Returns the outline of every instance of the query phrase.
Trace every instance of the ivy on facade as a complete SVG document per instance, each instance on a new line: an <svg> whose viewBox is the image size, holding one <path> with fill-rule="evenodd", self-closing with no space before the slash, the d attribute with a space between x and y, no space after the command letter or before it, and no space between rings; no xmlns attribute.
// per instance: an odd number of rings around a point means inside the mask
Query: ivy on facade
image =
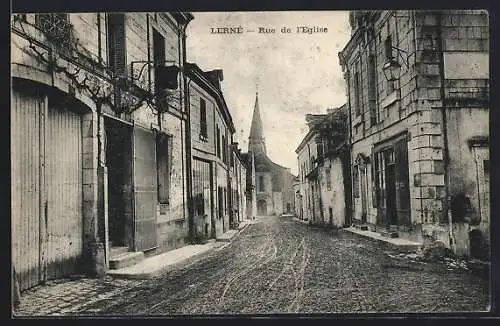
<svg viewBox="0 0 500 326"><path fill-rule="evenodd" d="M97 58L83 47L72 31L73 26L67 22L63 27L59 22L49 29L51 21L46 19L40 27L27 22L24 16L14 15L12 23L13 27L19 29L29 44L20 49L53 72L63 74L75 89L88 95L97 106L108 105L115 113L120 114L124 113L129 114L144 106L150 107L155 115L162 110L158 108L168 108L171 102L178 101L173 91L169 90L162 92L162 96L156 96L152 90L156 88L153 81L137 76L137 72L131 71L129 76L119 76L102 63L101 59ZM50 47L45 51L40 49L36 41L25 31L25 23L43 31L50 43Z"/></svg>

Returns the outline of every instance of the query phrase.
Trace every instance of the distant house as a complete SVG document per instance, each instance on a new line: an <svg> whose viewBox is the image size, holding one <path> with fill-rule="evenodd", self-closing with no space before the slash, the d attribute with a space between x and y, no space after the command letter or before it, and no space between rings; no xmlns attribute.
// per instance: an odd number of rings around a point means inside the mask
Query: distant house
<svg viewBox="0 0 500 326"><path fill-rule="evenodd" d="M311 224L338 227L342 227L350 224L350 193L349 152L347 132L348 126L346 122L347 112L347 105L336 109L328 110L327 114L306 115L306 121L309 127L309 131L296 149L299 167L299 178L296 188L296 193L301 219L308 220Z"/></svg>

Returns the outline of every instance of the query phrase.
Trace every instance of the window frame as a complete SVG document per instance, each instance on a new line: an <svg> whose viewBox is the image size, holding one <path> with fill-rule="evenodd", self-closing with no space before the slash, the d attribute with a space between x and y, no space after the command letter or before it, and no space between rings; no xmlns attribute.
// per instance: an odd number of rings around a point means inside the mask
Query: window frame
<svg viewBox="0 0 500 326"><path fill-rule="evenodd" d="M207 114L207 104L206 100L202 97L200 97L200 112L199 110L200 116L200 132L199 136L201 140L206 141L208 140L208 135Z"/></svg>

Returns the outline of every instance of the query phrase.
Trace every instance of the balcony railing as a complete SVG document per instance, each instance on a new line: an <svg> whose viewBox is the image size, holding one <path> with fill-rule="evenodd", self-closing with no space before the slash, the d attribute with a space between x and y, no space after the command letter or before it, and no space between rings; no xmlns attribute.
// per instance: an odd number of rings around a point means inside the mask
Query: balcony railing
<svg viewBox="0 0 500 326"><path fill-rule="evenodd" d="M37 27L44 32L48 40L60 46L65 47L71 44L72 40L71 28L72 26L69 21L68 14L60 13L55 14L36 14L36 23Z"/></svg>

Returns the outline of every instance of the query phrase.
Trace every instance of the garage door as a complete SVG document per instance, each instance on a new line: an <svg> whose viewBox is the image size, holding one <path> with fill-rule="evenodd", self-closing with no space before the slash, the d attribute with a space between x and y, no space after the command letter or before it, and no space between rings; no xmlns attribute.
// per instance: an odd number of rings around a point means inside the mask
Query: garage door
<svg viewBox="0 0 500 326"><path fill-rule="evenodd" d="M46 279L55 278L75 272L82 253L82 178L81 155L82 146L81 127L81 116L62 107L48 104L44 96L13 89L11 111L11 171L12 209L11 213L13 262L19 277L20 288L25 289L33 286Z"/></svg>

